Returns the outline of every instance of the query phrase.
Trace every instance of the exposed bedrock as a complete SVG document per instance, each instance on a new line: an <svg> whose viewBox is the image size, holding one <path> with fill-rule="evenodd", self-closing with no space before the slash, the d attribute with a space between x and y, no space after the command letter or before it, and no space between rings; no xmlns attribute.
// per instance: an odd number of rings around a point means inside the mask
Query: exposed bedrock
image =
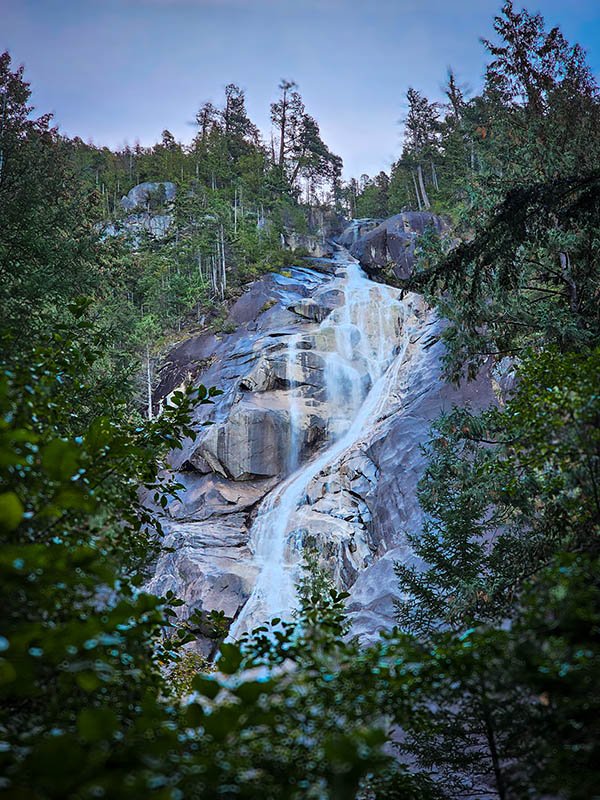
<svg viewBox="0 0 600 800"><path fill-rule="evenodd" d="M343 252L332 261L318 262L317 269L301 268L267 276L251 285L230 312L237 329L228 335L202 334L174 348L166 362L158 395L164 397L187 381L218 386L223 392L212 405L197 408L197 438L172 455L171 466L186 489L169 505L164 522L167 550L160 556L149 588L160 593L172 588L186 603L181 611L220 609L236 620L233 633L282 611L300 564L305 549L315 550L339 586L351 591L348 606L356 633L368 638L393 622L396 585L393 563L413 558L406 543L406 531L418 531L423 521L415 489L425 466L421 446L429 437L430 424L441 412L467 403L476 408L495 402L498 389L491 368L457 389L445 383L441 375L441 322L416 294L400 299L397 291L363 278ZM414 230L427 224L423 214L411 223ZM378 233L377 225L365 237Z"/></svg>
<svg viewBox="0 0 600 800"><path fill-rule="evenodd" d="M419 238L429 227L441 234L447 233L449 229L443 218L428 212L420 212L406 211L384 220L358 220L345 231L342 242L370 276L380 279L391 275L399 279L407 279L412 272L415 262L415 248Z"/></svg>

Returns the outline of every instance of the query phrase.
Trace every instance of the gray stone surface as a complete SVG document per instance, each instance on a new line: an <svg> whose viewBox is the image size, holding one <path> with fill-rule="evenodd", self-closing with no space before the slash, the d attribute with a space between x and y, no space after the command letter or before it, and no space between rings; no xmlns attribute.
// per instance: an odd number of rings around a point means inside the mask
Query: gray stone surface
<svg viewBox="0 0 600 800"><path fill-rule="evenodd" d="M175 551L161 555L149 588L160 592L170 588L185 600L184 615L194 608L222 609L232 618L238 614L253 587L258 572L247 537L262 499L299 463L313 459L336 418L336 409L328 406L324 355L335 346L335 332L315 309L334 309L341 303L335 268L324 263L321 271L303 268L291 269L289 275L269 275L251 285L229 312L236 328L232 334L201 334L173 348L164 366L157 402L182 384L191 382L217 386L224 391L212 406L202 406L196 411L197 439L171 455L171 466L187 490L167 508L167 543ZM425 467L421 445L428 440L431 422L443 411L468 403L476 409L494 403L510 376L510 371L490 364L475 381L456 388L445 383L440 373L443 347L439 339L443 324L416 294L405 299L404 333L408 336L383 408L365 427L358 441L314 477L294 518L296 545L316 548L339 586L350 590L348 605L355 632L368 639L393 622L393 601L398 592L393 563L414 559L406 542L406 531L419 531L423 520L417 497L417 485ZM387 254L396 252L386 239L391 231L409 237L413 250L416 231L424 229L428 219L400 216L384 225ZM364 395L369 387L357 361L356 378ZM382 226L376 226L362 238L378 242ZM295 341L293 365L289 360L289 342ZM293 441L297 462L289 460Z"/></svg>
<svg viewBox="0 0 600 800"><path fill-rule="evenodd" d="M365 220L362 226L352 228L352 241L347 244L350 253L358 260L368 274L377 277L387 268L389 268L398 279L407 279L412 272L415 261L415 246L419 238L429 226L441 234L448 232L447 223L439 216L426 212L404 212L387 219L374 226L369 226Z"/></svg>
<svg viewBox="0 0 600 800"><path fill-rule="evenodd" d="M168 181L161 182L144 182L135 186L121 199L120 203L122 208L127 211L133 211L139 209L147 209L149 203L155 199L161 199L168 203L172 202L176 196L177 189L175 183Z"/></svg>

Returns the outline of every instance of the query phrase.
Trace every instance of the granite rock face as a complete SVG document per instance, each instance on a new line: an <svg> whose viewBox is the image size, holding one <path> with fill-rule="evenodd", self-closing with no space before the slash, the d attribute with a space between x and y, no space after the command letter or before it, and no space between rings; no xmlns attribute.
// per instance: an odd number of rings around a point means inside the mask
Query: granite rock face
<svg viewBox="0 0 600 800"><path fill-rule="evenodd" d="M334 248L331 242L322 234L299 233L295 231L287 231L283 236L283 244L285 248L294 252L299 250L305 252L314 257L330 257L333 253Z"/></svg>
<svg viewBox="0 0 600 800"><path fill-rule="evenodd" d="M170 463L185 491L168 506L163 526L166 532L165 546L176 551L161 554L148 588L159 593L171 589L185 600L184 615L194 609L223 609L231 618L237 614L251 591L256 572L247 537L259 503L298 463L310 457L324 437L329 415L326 405L323 353L335 343L332 331L321 331L318 321L340 302L330 290L334 277L330 263L317 265L317 269L301 267L270 275L253 283L231 308L228 321L237 326L233 334L200 334L176 346L165 361L155 396L157 410L181 385L200 382L223 390L213 406L200 406L196 412L197 440L184 442L183 450L173 452ZM322 310L308 313L303 302Z"/></svg>
<svg viewBox="0 0 600 800"><path fill-rule="evenodd" d="M448 225L441 217L427 212L411 212L398 214L382 221L371 221L366 220L356 221L363 224L351 226L345 234L346 241L345 245L369 275L377 277L389 267L396 278L405 279L409 277L414 267L415 259L415 247L418 240L428 228L432 228L439 234L448 233Z"/></svg>
<svg viewBox="0 0 600 800"><path fill-rule="evenodd" d="M174 551L161 554L148 588L159 593L171 589L185 600L184 615L195 609L221 609L234 620L241 615L263 569L253 532L268 508L276 520L281 489L304 469L307 477L290 521L286 547L291 564L305 548L315 549L339 586L350 591L348 606L356 633L367 639L393 623L396 582L393 563L414 559L406 542L406 531L418 531L423 521L415 490L425 466L420 446L428 440L431 421L456 404L480 408L496 401L504 378L489 365L474 382L455 388L444 382L441 372L443 323L417 294L404 298L398 323L391 319L382 329L377 313L385 304L375 301L370 315L358 315L359 326L349 324L348 305L353 303L338 259L267 276L253 283L229 311L234 333L197 335L174 348L165 363L156 396L158 405L183 384L200 382L223 390L212 406L200 406L196 413L197 437L171 456L171 468L186 489L165 511L166 545ZM431 219L400 215L385 222L358 236L352 228L342 238L365 257L367 242L372 242L373 265L398 252L395 241L409 241L408 250ZM382 379L375 384L372 365L360 346L360 338L373 341L382 336L393 355ZM344 403L360 416L358 433L345 442ZM380 401L367 407L375 390ZM409 261L399 261L399 269L408 269Z"/></svg>
<svg viewBox="0 0 600 800"><path fill-rule="evenodd" d="M121 207L126 211L130 212L135 210L144 209L148 210L148 206L155 200L167 203L174 201L177 191L176 186L173 182L167 181L162 182L143 182L133 187L120 201Z"/></svg>

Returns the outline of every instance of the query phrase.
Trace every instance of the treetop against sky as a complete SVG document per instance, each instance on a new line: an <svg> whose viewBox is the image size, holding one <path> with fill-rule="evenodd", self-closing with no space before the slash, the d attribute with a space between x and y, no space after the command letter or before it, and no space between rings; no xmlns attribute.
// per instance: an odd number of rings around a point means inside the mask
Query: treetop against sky
<svg viewBox="0 0 600 800"><path fill-rule="evenodd" d="M400 151L400 121L406 113L404 97L411 84L433 99L442 97L441 85L449 65L474 90L479 89L486 56L478 38L492 34L492 19L502 5L496 0L372 0L358 4L349 0L105 0L0 0L0 50L10 50L14 63L24 63L33 88L33 102L40 111L51 110L64 133L114 147L139 140L146 145L156 142L165 127L184 143L192 138L194 113L205 100L219 101L225 83L236 82L246 91L250 115L266 135L270 131L269 107L282 77L296 80L331 149L343 157L346 177L388 169ZM596 75L600 69L600 11L596 0L546 0L528 5L544 15L549 26L558 23L568 39L583 44Z"/></svg>

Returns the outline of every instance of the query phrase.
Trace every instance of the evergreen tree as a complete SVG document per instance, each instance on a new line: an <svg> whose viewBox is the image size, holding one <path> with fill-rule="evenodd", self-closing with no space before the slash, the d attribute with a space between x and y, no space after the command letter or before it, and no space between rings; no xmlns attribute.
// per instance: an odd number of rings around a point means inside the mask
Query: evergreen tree
<svg viewBox="0 0 600 800"><path fill-rule="evenodd" d="M408 162L413 173L415 193L418 207L428 210L432 207L427 193L424 168L426 164L431 173L431 183L435 190L439 189L434 159L437 155L439 132L439 114L437 104L431 103L414 88L409 88L407 93L408 113L405 122L405 128L404 147L402 156L403 160Z"/></svg>

